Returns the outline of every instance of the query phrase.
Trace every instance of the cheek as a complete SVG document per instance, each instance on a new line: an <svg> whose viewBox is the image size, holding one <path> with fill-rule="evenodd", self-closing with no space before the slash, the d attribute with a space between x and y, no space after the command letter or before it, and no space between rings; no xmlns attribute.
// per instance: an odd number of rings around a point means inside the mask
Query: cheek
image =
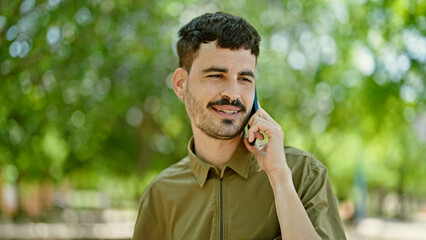
<svg viewBox="0 0 426 240"><path fill-rule="evenodd" d="M255 94L255 90L251 88L247 89L245 89L245 94L243 96L243 100L244 102L242 103L246 104L247 109L248 108L252 106L254 102Z"/></svg>
<svg viewBox="0 0 426 240"><path fill-rule="evenodd" d="M191 79L191 80L187 86L187 92L188 90L193 97L193 98L197 100L197 104L205 106L210 102L212 101L219 100L220 98L223 86L222 87L220 83L208 81L204 81L200 79Z"/></svg>
<svg viewBox="0 0 426 240"><path fill-rule="evenodd" d="M210 101L214 101L220 99L221 93L220 91L213 87L207 87L209 88L205 88L201 89L195 93L197 97L197 98L200 102L201 103L206 104L210 102Z"/></svg>

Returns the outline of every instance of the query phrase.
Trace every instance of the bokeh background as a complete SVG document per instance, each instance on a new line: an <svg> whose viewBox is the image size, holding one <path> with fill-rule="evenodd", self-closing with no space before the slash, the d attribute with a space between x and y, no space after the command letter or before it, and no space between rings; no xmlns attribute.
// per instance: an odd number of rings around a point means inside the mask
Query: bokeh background
<svg viewBox="0 0 426 240"><path fill-rule="evenodd" d="M426 92L425 88L426 56L426 0L319 0L266 0L156 1L106 0L70 1L62 0L0 0L0 238L20 239L104 238L126 239L131 236L139 198L147 184L163 169L185 156L191 132L185 109L172 90L171 77L178 64L175 46L178 29L194 17L206 12L222 11L245 17L262 35L261 49L257 69L257 89L261 104L284 129L286 144L309 151L326 165L351 239L414 239L422 234L419 229L425 226L426 168ZM398 223L407 227L418 226L417 233L413 228L400 238L398 234L389 234L388 238L381 236Z"/></svg>

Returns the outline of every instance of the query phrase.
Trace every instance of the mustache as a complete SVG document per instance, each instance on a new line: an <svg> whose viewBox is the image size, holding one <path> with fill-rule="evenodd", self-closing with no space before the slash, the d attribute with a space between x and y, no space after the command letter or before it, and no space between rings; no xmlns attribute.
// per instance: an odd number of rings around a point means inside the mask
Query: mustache
<svg viewBox="0 0 426 240"><path fill-rule="evenodd" d="M209 102L207 106L207 108L211 107L215 105L230 105L235 106L241 108L241 110L245 112L246 111L246 107L237 99L232 101L228 99L222 98L222 99L215 101Z"/></svg>

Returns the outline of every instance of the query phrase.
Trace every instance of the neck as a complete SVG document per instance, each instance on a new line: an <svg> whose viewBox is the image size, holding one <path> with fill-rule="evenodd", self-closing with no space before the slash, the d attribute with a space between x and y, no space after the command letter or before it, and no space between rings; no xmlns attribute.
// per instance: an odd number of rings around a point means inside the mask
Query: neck
<svg viewBox="0 0 426 240"><path fill-rule="evenodd" d="M194 139L195 149L195 154L200 158L207 162L208 162L217 167L222 168L231 158L240 143L242 139L243 134L241 134L236 137L232 139L226 140L215 139L206 135L197 128L193 128Z"/></svg>

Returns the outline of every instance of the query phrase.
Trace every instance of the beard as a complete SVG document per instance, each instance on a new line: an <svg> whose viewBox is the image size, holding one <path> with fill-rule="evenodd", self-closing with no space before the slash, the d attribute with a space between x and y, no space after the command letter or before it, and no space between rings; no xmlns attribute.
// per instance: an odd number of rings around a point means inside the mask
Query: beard
<svg viewBox="0 0 426 240"><path fill-rule="evenodd" d="M218 101L210 102L204 108L200 103L190 92L187 87L185 92L186 98L185 97L186 108L189 115L193 122L194 126L201 130L205 134L210 137L217 139L223 140L227 140L232 139L241 134L248 122L250 116L251 115L247 114L246 108L239 100L231 101L227 99L222 99ZM237 106L241 108L241 113L245 113L246 115L240 118L236 119L226 119L216 120L214 115L215 113L211 110L209 110L211 106L215 105L232 105Z"/></svg>

